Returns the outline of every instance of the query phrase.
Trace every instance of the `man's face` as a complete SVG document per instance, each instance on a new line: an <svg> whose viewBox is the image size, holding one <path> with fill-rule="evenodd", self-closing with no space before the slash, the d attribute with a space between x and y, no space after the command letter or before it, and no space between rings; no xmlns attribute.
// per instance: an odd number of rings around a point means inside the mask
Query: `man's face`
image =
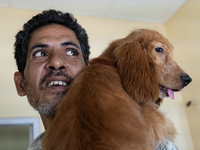
<svg viewBox="0 0 200 150"><path fill-rule="evenodd" d="M25 70L24 71L24 79L22 84L24 87L25 92L28 98L29 102L34 108L38 110L40 114L48 116L54 116L54 109L60 102L64 95L67 91L71 82L85 65L80 46L79 42L74 32L70 29L60 25L56 24L52 24L43 27L33 32L30 40Z"/></svg>

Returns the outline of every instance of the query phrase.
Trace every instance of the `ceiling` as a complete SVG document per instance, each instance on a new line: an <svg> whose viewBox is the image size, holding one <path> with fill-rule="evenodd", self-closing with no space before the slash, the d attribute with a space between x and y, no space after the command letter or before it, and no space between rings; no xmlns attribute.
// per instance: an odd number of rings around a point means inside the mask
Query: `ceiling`
<svg viewBox="0 0 200 150"><path fill-rule="evenodd" d="M104 17L119 19L124 19L128 20L141 21L149 22L164 23L170 19L176 12L187 0L0 0L0 7L19 8L26 9L39 10L43 10L52 8L64 11L70 12L76 15L84 15Z"/></svg>

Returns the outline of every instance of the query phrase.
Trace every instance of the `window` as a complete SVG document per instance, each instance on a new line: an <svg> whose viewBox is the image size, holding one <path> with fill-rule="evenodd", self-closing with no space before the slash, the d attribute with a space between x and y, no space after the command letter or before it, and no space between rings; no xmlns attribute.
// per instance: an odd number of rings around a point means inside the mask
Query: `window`
<svg viewBox="0 0 200 150"><path fill-rule="evenodd" d="M40 134L40 130L39 119L37 118L0 118L0 149L5 150L18 150L27 149L29 145L33 140L35 138Z"/></svg>

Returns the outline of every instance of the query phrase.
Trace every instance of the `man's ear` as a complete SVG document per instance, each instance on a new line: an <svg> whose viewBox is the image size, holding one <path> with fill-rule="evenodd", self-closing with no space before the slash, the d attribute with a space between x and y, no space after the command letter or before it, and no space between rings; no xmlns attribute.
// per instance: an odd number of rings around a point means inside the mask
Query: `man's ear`
<svg viewBox="0 0 200 150"><path fill-rule="evenodd" d="M23 77L22 73L18 72L15 72L14 75L14 80L16 88L17 91L19 96L25 96L26 95L26 91L24 87Z"/></svg>

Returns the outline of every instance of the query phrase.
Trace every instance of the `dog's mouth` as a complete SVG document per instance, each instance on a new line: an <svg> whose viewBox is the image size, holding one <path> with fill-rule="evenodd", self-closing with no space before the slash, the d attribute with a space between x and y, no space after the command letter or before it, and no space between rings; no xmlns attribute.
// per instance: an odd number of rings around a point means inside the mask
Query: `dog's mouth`
<svg viewBox="0 0 200 150"><path fill-rule="evenodd" d="M172 99L174 99L174 92L179 90L174 89L171 89L161 85L159 85L160 93L159 98L170 97Z"/></svg>

